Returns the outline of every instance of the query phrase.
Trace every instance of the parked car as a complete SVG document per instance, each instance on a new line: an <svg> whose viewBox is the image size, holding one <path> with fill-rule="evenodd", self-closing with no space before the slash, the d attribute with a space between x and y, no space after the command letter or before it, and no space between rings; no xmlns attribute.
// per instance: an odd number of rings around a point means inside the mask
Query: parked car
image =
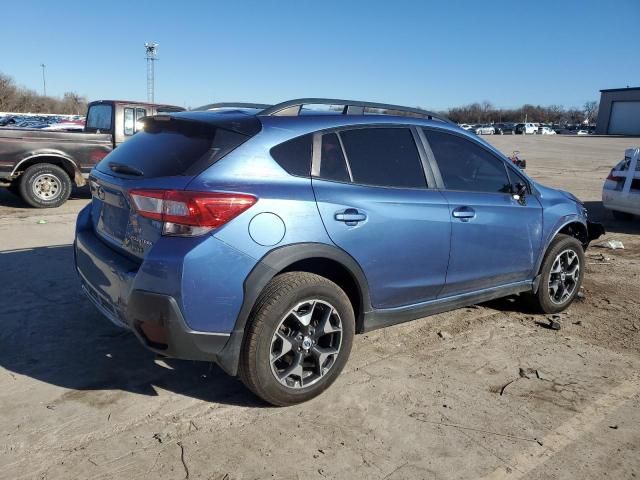
<svg viewBox="0 0 640 480"><path fill-rule="evenodd" d="M538 129L538 128L535 124L531 123L520 123L516 125L516 134L536 134Z"/></svg>
<svg viewBox="0 0 640 480"><path fill-rule="evenodd" d="M635 215L640 216L640 148L626 149L624 159L613 167L603 185L602 198L603 206L611 211L614 217L618 219L630 219Z"/></svg>
<svg viewBox="0 0 640 480"><path fill-rule="evenodd" d="M461 124L460 123L459 127L465 130L471 130L473 126L468 124L463 124L465 123Z"/></svg>
<svg viewBox="0 0 640 480"><path fill-rule="evenodd" d="M498 124L494 124L495 133L503 135L504 134L511 134L511 135L515 134L516 127L516 123L496 123Z"/></svg>
<svg viewBox="0 0 640 480"><path fill-rule="evenodd" d="M478 135L493 135L495 132L495 128L491 125L485 124L484 124L477 126L475 129L475 133Z"/></svg>
<svg viewBox="0 0 640 480"><path fill-rule="evenodd" d="M569 135L575 135L576 133L576 131L565 128L559 127L554 130L556 134Z"/></svg>
<svg viewBox="0 0 640 480"><path fill-rule="evenodd" d="M540 126L538 129L538 133L542 135L555 135L556 133L551 127L547 126Z"/></svg>
<svg viewBox="0 0 640 480"><path fill-rule="evenodd" d="M83 186L90 170L114 148L136 133L138 129L136 121L143 117L162 112L174 112L184 110L180 107L123 101L102 100L89 103L86 124L83 128L71 127L58 131L49 128L49 123L28 124L26 128L0 128L0 186L5 186L18 195L30 206L38 208L56 207L65 203L71 192L72 186Z"/></svg>
<svg viewBox="0 0 640 480"><path fill-rule="evenodd" d="M577 131L577 135L588 135L590 134L588 130L584 129L581 129Z"/></svg>
<svg viewBox="0 0 640 480"><path fill-rule="evenodd" d="M570 193L545 187L526 176L495 148L437 114L418 109L353 101L315 98L287 101L255 113L192 111L154 117L145 122L144 131L114 150L91 173L92 202L78 214L74 247L76 264L83 290L102 313L116 324L131 329L146 347L165 356L216 362L229 374L236 375L259 397L275 405L291 405L317 396L334 381L347 362L355 334L507 295L524 294L540 312L556 313L568 308L578 292L585 273L584 248L602 233L602 227L589 221L583 204ZM345 105L340 114L299 115L306 104ZM363 107L398 112L392 115L363 115Z"/></svg>

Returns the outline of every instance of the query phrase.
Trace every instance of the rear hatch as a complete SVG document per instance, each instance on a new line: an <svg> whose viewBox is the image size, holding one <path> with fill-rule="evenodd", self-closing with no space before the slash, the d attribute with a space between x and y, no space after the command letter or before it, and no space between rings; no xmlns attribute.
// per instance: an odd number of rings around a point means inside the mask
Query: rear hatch
<svg viewBox="0 0 640 480"><path fill-rule="evenodd" d="M254 117L198 112L185 112L171 115L160 115L144 119L144 129L119 147L101 161L92 172L90 179L92 198L92 222L96 234L113 248L137 259L143 259L161 235L163 226L161 221L144 217L137 213L130 194L131 190L160 191L184 191L190 182L203 171L257 133L260 129L260 122Z"/></svg>

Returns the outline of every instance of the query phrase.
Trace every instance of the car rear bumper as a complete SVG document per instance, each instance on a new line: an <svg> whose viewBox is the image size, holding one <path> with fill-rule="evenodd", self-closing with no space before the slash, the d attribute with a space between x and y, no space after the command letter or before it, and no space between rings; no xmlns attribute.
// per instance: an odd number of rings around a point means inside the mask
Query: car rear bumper
<svg viewBox="0 0 640 480"><path fill-rule="evenodd" d="M628 192L624 192L620 190L610 189L604 188L602 195L603 206L608 209L613 210L620 211L636 215L640 215L640 193Z"/></svg>
<svg viewBox="0 0 640 480"><path fill-rule="evenodd" d="M243 272L250 269L256 261L229 254L225 249L230 248L212 237L199 239L181 252L171 240L178 240L178 245L184 246L188 240L180 239L168 239L168 245L156 244L159 253L154 257L151 251L142 263L129 259L108 246L94 233L87 210L83 210L78 217L74 250L76 267L83 291L100 312L116 325L132 330L146 348L165 356L190 360L216 361L229 339L243 301ZM219 267L212 269L209 260ZM236 262L233 267L224 262Z"/></svg>

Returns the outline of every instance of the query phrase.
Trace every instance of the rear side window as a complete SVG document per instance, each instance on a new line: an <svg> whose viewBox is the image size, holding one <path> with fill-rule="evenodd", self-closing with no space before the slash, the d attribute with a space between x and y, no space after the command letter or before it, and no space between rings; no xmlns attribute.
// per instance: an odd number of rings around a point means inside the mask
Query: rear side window
<svg viewBox="0 0 640 480"><path fill-rule="evenodd" d="M330 133L322 136L322 143L320 167L320 178L333 181L350 182L350 177L337 133Z"/></svg>
<svg viewBox="0 0 640 480"><path fill-rule="evenodd" d="M486 150L470 141L461 137L446 133L424 130L436 160L441 176L446 188L450 190L495 193L510 193L511 187L504 163Z"/></svg>
<svg viewBox="0 0 640 480"><path fill-rule="evenodd" d="M134 135L134 123L135 125L134 116L134 108L124 108L124 135L129 136Z"/></svg>
<svg viewBox="0 0 640 480"><path fill-rule="evenodd" d="M92 105L89 109L86 124L86 129L111 130L112 126L112 106L108 104L99 104L97 105Z"/></svg>
<svg viewBox="0 0 640 480"><path fill-rule="evenodd" d="M340 134L344 147L354 183L376 186L403 188L426 188L426 182L422 165L411 131L406 128L364 128L342 131Z"/></svg>
<svg viewBox="0 0 640 480"><path fill-rule="evenodd" d="M300 176L309 176L311 167L312 145L312 135L305 135L285 142L272 148L270 152L272 156L281 167L291 175Z"/></svg>
<svg viewBox="0 0 640 480"><path fill-rule="evenodd" d="M145 121L145 130L139 132L114 150L97 165L98 170L111 175L118 175L111 170L109 163L124 164L142 172L144 178L172 176L189 176L199 174L218 160L251 137L208 124L174 119L170 121Z"/></svg>

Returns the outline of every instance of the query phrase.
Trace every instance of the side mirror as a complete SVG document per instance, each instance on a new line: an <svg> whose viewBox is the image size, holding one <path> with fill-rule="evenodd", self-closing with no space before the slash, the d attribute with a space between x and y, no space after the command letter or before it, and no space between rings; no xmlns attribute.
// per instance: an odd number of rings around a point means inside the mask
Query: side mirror
<svg viewBox="0 0 640 480"><path fill-rule="evenodd" d="M519 182L512 186L512 195L515 200L522 205L526 205L527 185L521 182Z"/></svg>

